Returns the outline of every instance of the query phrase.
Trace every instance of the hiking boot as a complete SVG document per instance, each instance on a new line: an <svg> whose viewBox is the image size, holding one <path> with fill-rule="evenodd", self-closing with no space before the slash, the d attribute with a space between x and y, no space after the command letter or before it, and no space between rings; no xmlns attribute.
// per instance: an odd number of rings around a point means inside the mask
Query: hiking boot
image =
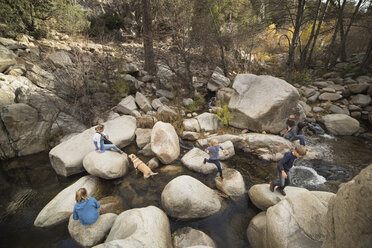
<svg viewBox="0 0 372 248"><path fill-rule="evenodd" d="M273 192L274 192L274 187L273 182L270 182L270 191Z"/></svg>
<svg viewBox="0 0 372 248"><path fill-rule="evenodd" d="M203 163L204 164L206 164L206 158L204 158Z"/></svg>
<svg viewBox="0 0 372 248"><path fill-rule="evenodd" d="M275 189L284 196L286 196L286 194L284 190L280 188Z"/></svg>

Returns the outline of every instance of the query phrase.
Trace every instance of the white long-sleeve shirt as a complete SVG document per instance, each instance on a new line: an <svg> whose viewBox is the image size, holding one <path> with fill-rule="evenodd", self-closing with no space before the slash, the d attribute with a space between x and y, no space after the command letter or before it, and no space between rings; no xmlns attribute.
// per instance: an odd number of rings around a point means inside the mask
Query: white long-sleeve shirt
<svg viewBox="0 0 372 248"><path fill-rule="evenodd" d="M107 138L107 136L104 132L98 133L96 132L93 137L93 142L97 142L97 145L99 149L101 148L100 145L101 138L102 139L104 138L101 136L106 136Z"/></svg>

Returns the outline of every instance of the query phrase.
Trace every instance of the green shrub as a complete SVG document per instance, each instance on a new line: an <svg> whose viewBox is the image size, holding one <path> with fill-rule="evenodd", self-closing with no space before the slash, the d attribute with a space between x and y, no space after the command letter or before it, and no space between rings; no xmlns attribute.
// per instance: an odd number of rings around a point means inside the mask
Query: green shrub
<svg viewBox="0 0 372 248"><path fill-rule="evenodd" d="M228 126L230 122L234 117L233 113L233 109L230 113L230 111L227 104L226 104L222 106L220 110L217 111L217 119L221 121L221 122L224 126Z"/></svg>
<svg viewBox="0 0 372 248"><path fill-rule="evenodd" d="M291 83L295 83L304 84L309 83L311 81L311 77L309 73L306 71L299 71L295 70L292 75Z"/></svg>
<svg viewBox="0 0 372 248"><path fill-rule="evenodd" d="M90 25L87 14L78 5L74 5L71 1L67 0L57 0L55 7L55 18L56 22L55 22L54 26L57 30L61 32L65 32L74 35L83 32L87 31Z"/></svg>
<svg viewBox="0 0 372 248"><path fill-rule="evenodd" d="M204 108L206 103L205 99L202 95L198 94L195 97L195 98L192 104L191 104L186 107L189 111L194 112L198 111Z"/></svg>

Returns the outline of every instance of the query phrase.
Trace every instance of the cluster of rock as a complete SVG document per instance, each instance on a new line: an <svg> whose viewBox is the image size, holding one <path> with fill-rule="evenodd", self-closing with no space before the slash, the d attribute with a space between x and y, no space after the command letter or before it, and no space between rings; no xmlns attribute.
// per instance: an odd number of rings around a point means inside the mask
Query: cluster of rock
<svg viewBox="0 0 372 248"><path fill-rule="evenodd" d="M311 119L318 116L320 121L322 122L330 133L337 135L351 135L359 132L359 122L363 120L372 124L372 108L371 104L372 88L372 77L368 76L357 76L352 73L347 74L342 77L341 73L334 71L325 74L320 78L308 85L299 87L301 93L303 97L303 102L301 103L306 111L307 116Z"/></svg>
<svg viewBox="0 0 372 248"><path fill-rule="evenodd" d="M372 189L371 185L372 165L370 165L351 181L342 185L336 194L319 191L309 191L305 189L290 187L286 187L287 196L285 197L276 192L272 193L269 189L269 184L255 185L249 189L249 194L250 198L255 205L263 211L252 219L247 229L247 237L250 244L253 248L282 247L321 247L326 248L355 246L356 247L367 247L371 244L372 238L371 234L372 228L368 220L372 216L368 210L371 206Z"/></svg>

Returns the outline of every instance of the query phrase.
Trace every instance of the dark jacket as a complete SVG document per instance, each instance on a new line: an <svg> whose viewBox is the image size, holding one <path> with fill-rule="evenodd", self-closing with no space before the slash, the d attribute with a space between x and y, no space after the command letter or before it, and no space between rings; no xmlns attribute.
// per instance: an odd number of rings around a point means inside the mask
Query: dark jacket
<svg viewBox="0 0 372 248"><path fill-rule="evenodd" d="M279 162L277 165L277 168L280 173L283 170L287 173L293 165L294 161L297 157L291 152L286 152L284 156Z"/></svg>
<svg viewBox="0 0 372 248"><path fill-rule="evenodd" d="M100 207L100 203L94 198L89 196L87 200L82 200L81 202L77 202L74 207L73 214L73 219L75 220L79 220L82 225L88 225L92 224L98 219L99 215L99 213L97 209Z"/></svg>

